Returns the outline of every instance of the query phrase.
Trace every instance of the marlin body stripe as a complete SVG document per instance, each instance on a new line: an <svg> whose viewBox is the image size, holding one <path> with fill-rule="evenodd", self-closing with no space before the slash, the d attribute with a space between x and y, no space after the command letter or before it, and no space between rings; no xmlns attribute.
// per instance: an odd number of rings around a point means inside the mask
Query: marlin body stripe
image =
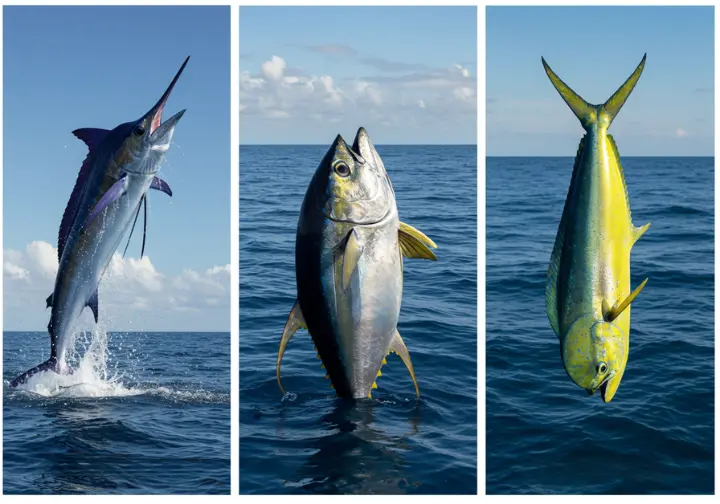
<svg viewBox="0 0 720 504"><path fill-rule="evenodd" d="M409 352L397 329L403 286L403 257L437 260L431 249L437 246L426 235L399 220L393 188L380 158L364 128L360 128L351 148L339 135L319 165L309 185L300 211L296 239L296 264L297 300L290 313L281 340L276 369L278 383L284 393L280 378L280 366L288 341L299 328L307 328L337 396L350 399L368 398L377 386L376 381L389 353L399 354L409 371L419 396L419 390Z"/></svg>
<svg viewBox="0 0 720 504"><path fill-rule="evenodd" d="M546 310L551 325L560 340L563 365L571 379L591 395L600 389L603 401L608 402L614 397L624 373L628 358L630 326L630 305L646 284L647 278L631 293L630 254L633 246L651 224L638 227L633 226L625 179L617 147L608 129L638 81L645 64L645 55L635 71L607 102L601 105L591 105L574 92L554 73L543 59L545 71L556 89L580 121L586 132L580 142L575 161L572 176L549 267L546 288Z"/></svg>
<svg viewBox="0 0 720 504"><path fill-rule="evenodd" d="M122 239L129 229L134 228L142 206L145 214L142 250L144 254L147 219L147 194L150 189L160 190L171 196L172 192L168 184L156 176L172 139L175 127L185 111L181 111L162 124L162 112L169 96L188 61L188 57L163 95L153 108L138 120L122 124L111 130L88 128L75 130L73 134L88 146L89 152L82 166L61 221L58 238L59 267L53 292L45 301L52 309L48 330L51 342L51 354L47 361L27 371L10 382L10 387L16 387L37 373L50 370L61 374L73 373L66 360L77 320L85 306L91 307L96 323L98 319L98 285Z"/></svg>

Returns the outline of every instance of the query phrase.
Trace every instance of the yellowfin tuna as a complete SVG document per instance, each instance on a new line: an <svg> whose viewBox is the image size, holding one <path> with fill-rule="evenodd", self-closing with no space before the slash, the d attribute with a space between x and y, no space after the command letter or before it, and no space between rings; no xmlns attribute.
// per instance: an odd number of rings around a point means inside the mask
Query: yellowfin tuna
<svg viewBox="0 0 720 504"><path fill-rule="evenodd" d="M630 255L633 245L645 232L650 224L639 227L633 226L625 179L616 143L607 130L638 81L646 61L645 55L637 68L621 87L602 105L593 105L586 102L563 82L542 59L543 66L553 85L580 121L586 133L580 141L569 189L551 257L546 286L546 309L551 326L560 339L563 364L571 380L592 394L600 390L604 401L609 402L614 396L624 373L628 357L630 326L630 305L646 284L647 278L632 292L630 282Z"/></svg>

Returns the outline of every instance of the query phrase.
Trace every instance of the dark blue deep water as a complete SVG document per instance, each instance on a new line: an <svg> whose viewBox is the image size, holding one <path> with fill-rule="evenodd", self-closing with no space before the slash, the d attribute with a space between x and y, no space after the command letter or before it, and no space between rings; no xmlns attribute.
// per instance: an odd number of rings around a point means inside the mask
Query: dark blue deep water
<svg viewBox="0 0 720 504"><path fill-rule="evenodd" d="M3 445L4 493L129 494L185 494L230 493L230 333L105 333L98 331L94 334L79 335L76 347L80 358L71 362L76 371L73 375L59 377L53 373L37 375L19 389L8 389L7 383L20 373L46 359L49 346L47 333L4 332L3 400Z"/></svg>
<svg viewBox="0 0 720 504"><path fill-rule="evenodd" d="M391 355L371 399L349 405L335 398L306 331L298 331L287 347L282 366L283 384L288 394L283 398L275 378L275 364L283 328L296 297L294 250L298 213L309 181L329 146L242 146L240 156L240 493L451 493L474 494L477 490L477 345L477 237L476 204L477 158L475 146L377 146L395 189L400 219L422 230L437 243L438 262L405 259L404 288L399 330L411 354L422 397L418 402L408 373L398 356Z"/></svg>
<svg viewBox="0 0 720 504"><path fill-rule="evenodd" d="M544 299L546 273L572 170L573 158L487 158L487 424L487 493L619 493L706 494L714 492L714 231L713 158L622 158L635 226L653 221L648 231L634 246L631 258L632 287L649 277L648 284L632 305L630 352L626 371L614 399L607 404L576 386L566 374L560 358L559 343L546 318Z"/></svg>

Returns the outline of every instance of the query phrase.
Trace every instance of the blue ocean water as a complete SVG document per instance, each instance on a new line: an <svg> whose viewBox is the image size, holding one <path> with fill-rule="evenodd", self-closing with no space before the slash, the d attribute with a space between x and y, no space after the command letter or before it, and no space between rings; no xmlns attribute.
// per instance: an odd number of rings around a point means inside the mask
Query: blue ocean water
<svg viewBox="0 0 720 504"><path fill-rule="evenodd" d="M493 494L541 493L684 494L709 494L714 492L714 158L622 158L635 226L652 221L651 227L632 249L631 263L632 287L649 277L647 286L633 303L629 359L624 377L613 400L605 405L599 395L590 396L571 381L562 366L558 342L545 313L544 294L546 274L573 167L573 158L492 158L487 158L487 424L487 492Z"/></svg>
<svg viewBox="0 0 720 504"><path fill-rule="evenodd" d="M3 402L3 481L5 494L95 494L104 493L127 494L226 494L230 493L230 434L229 333L107 333L97 330L93 333L79 333L76 346L77 354L70 362L75 369L74 375L61 377L53 373L41 373L17 389L8 389L8 382L22 372L46 359L49 345L47 332L4 332Z"/></svg>
<svg viewBox="0 0 720 504"><path fill-rule="evenodd" d="M276 381L275 366L281 334L296 297L294 253L297 219L307 185L329 146L242 146L240 154L240 493L450 493L473 494L477 492L477 406L476 386L477 296L476 146L377 146L394 187L401 220L421 230L436 242L438 261L405 260L404 287L399 329L412 357L422 397L417 401L410 376L398 356L391 355L371 399L349 405L334 396L307 331L299 331L290 342L283 358L282 376L287 395L283 397Z"/></svg>

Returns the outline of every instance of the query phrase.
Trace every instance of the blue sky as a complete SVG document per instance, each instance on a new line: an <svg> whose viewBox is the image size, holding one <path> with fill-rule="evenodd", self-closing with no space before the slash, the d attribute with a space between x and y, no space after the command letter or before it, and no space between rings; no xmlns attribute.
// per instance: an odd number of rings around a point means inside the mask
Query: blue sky
<svg viewBox="0 0 720 504"><path fill-rule="evenodd" d="M146 312L149 331L160 307L149 292L185 309L175 317L167 317L160 329L227 329L229 322L228 300L222 301L223 311L206 309L207 296L200 296L192 282L217 281L224 285L223 273L211 268L228 266L230 255L230 67L230 9L226 7L4 7L4 223L5 324L25 329L46 326L48 313L42 311L42 298L27 301L40 306L40 313L14 313L7 300L20 297L17 289L33 290L33 275L49 252L45 246L30 245L37 241L56 246L59 221L88 148L70 133L78 127L112 128L121 123L139 118L155 104L188 54L192 57L165 107L164 120L183 108L188 109L177 128L161 174L174 190L173 198L153 191L150 198L146 254L151 262L125 262L117 267L151 291L138 293L137 314L128 307L127 318L138 322ZM129 258L139 259L142 231L140 221L127 254ZM123 320L113 320L114 328L126 327ZM8 267L18 275L24 278L8 278ZM103 289L101 285L101 312L103 308Z"/></svg>
<svg viewBox="0 0 720 504"><path fill-rule="evenodd" d="M353 131L364 125L375 142L413 144L476 143L477 12L475 7L241 7L240 12L240 49L241 91L240 144L266 143L285 144L329 144L339 132Z"/></svg>
<svg viewBox="0 0 720 504"><path fill-rule="evenodd" d="M621 85L647 52L646 66L638 84L610 129L617 142L621 155L668 155L713 156L714 86L714 15L712 7L489 7L486 14L487 34L487 155L550 155L573 156L583 131L578 121L554 89L541 66L541 55L566 83L590 103L603 103Z"/></svg>

